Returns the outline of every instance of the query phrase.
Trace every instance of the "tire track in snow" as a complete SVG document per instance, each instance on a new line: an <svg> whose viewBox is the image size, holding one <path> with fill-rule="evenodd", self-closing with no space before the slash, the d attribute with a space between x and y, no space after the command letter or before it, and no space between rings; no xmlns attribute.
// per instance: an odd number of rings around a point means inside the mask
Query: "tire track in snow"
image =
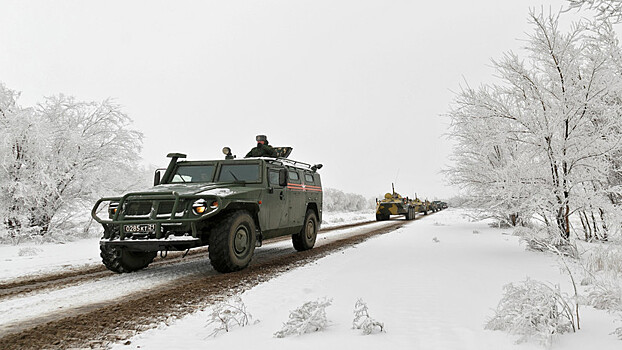
<svg viewBox="0 0 622 350"><path fill-rule="evenodd" d="M86 281L104 278L109 276L114 273L108 270L103 265L99 264L98 265L90 266L59 273L37 276L31 276L18 278L12 281L0 283L0 301L7 297L35 292L41 290L54 290L82 283ZM190 250L185 258L182 258L183 252L169 252L169 256L163 259L158 256L154 262L149 265L149 269L158 266L172 264L178 264L182 261L186 261L194 259L208 259L207 247L201 247ZM366 221L364 222L336 226L320 230L317 234L321 235L329 232L368 225L376 222L374 221ZM265 246L279 241L290 240L291 236L285 236L265 241Z"/></svg>
<svg viewBox="0 0 622 350"><path fill-rule="evenodd" d="M0 342L0 348L6 348L10 343L4 342L18 331L24 339L40 333L40 327L47 328L49 324L55 324L64 320L83 317L99 310L114 310L119 307L125 308L134 306L137 297L139 301L167 290L179 290L179 286L193 284L187 289L195 289L194 284L203 285L207 283L211 286L204 286L211 296L228 291L218 281L222 279L228 281L245 272L222 275L212 269L207 258L203 259L199 258L157 266L131 274L113 274L91 281L70 286L61 290L43 293L32 292L28 295L11 298L0 303L0 312L8 316L0 322L0 336L6 336ZM327 247L339 247L351 240L363 239L372 232L391 231L407 222L400 220L389 222L377 223L366 230L359 228L375 222L365 223L329 229L336 232L331 235L319 235L316 247L310 251L299 253L294 251L289 240L271 242L267 247L258 249L249 270L257 273L264 265L289 265L283 271L289 270L315 256L325 255ZM149 324L144 320L136 322L135 311L129 313L129 320L141 324ZM104 292L107 297L104 301L93 295L97 290ZM177 300L157 303L167 310L169 304L176 304ZM162 315L161 310L142 305L156 315ZM69 338L83 339L84 330ZM116 314L116 320L127 318L128 313ZM61 333L64 326L54 328L53 334ZM238 281L235 288L243 288L245 284ZM56 306L59 300L65 300L66 305ZM253 285L260 283L263 279L254 279ZM187 299L185 291L179 291L180 295ZM46 347L54 346L54 343L47 343ZM193 310L197 305L192 301ZM202 290L196 295L203 295ZM21 347L28 346L22 342ZM95 322L101 318L96 316Z"/></svg>

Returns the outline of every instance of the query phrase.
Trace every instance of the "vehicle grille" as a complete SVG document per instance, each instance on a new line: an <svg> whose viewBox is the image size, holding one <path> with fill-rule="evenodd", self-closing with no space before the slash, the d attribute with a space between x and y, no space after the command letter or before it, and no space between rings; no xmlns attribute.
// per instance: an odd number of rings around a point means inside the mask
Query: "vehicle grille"
<svg viewBox="0 0 622 350"><path fill-rule="evenodd" d="M158 213L159 214L169 214L172 212L175 201L162 201L159 206ZM176 211L176 213L182 213L184 210L184 203L180 202Z"/></svg>
<svg viewBox="0 0 622 350"><path fill-rule="evenodd" d="M152 201L131 201L126 203L124 211L125 216L147 216L151 213L154 202ZM162 201L159 205L157 214L171 214L175 201ZM184 203L180 202L176 211L176 213L184 213Z"/></svg>

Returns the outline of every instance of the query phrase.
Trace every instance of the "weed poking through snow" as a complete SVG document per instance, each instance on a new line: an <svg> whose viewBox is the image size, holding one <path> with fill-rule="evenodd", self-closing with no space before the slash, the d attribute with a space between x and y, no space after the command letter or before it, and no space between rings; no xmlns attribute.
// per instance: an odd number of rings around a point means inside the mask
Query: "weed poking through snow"
<svg viewBox="0 0 622 350"><path fill-rule="evenodd" d="M228 332L235 327L242 327L249 325L252 315L247 310L245 305L239 296L235 296L227 301L219 304L214 308L211 314L206 326L210 326L214 325L214 328L210 336L216 337L221 332ZM256 324L259 321L255 321Z"/></svg>
<svg viewBox="0 0 622 350"><path fill-rule="evenodd" d="M376 328L381 332L385 332L384 327L384 323L376 321L370 317L368 312L368 308L366 304L363 300L359 298L355 305L353 325L352 329L361 329L365 335L372 334Z"/></svg>
<svg viewBox="0 0 622 350"><path fill-rule="evenodd" d="M290 312L289 319L283 326L281 330L274 333L274 337L281 338L291 335L300 335L306 333L314 332L323 330L328 326L329 322L326 316L325 309L332 304L332 299L323 298L315 301L307 302L297 309Z"/></svg>

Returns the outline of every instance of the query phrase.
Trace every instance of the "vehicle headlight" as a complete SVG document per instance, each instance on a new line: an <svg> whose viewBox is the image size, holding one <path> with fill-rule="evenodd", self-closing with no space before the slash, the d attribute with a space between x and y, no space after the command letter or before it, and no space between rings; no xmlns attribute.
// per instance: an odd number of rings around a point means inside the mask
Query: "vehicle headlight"
<svg viewBox="0 0 622 350"><path fill-rule="evenodd" d="M204 214L207 210L208 205L207 201L203 199L200 199L196 201L192 204L193 211L196 215L200 215Z"/></svg>
<svg viewBox="0 0 622 350"><path fill-rule="evenodd" d="M108 211L110 220L111 218L112 220L117 212L119 204L118 202L110 202L109 204Z"/></svg>

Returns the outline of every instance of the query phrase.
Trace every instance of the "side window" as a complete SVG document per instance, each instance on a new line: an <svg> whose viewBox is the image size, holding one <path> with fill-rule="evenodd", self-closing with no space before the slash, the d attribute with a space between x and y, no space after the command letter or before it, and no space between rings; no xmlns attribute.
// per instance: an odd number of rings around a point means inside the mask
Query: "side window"
<svg viewBox="0 0 622 350"><path fill-rule="evenodd" d="M270 169L268 175L269 185L279 186L279 170L277 169Z"/></svg>
<svg viewBox="0 0 622 350"><path fill-rule="evenodd" d="M300 179L298 173L294 170L289 170L288 175L288 180L295 183L300 183Z"/></svg>
<svg viewBox="0 0 622 350"><path fill-rule="evenodd" d="M314 182L314 180L313 175L305 173L305 183L308 184L313 184Z"/></svg>

